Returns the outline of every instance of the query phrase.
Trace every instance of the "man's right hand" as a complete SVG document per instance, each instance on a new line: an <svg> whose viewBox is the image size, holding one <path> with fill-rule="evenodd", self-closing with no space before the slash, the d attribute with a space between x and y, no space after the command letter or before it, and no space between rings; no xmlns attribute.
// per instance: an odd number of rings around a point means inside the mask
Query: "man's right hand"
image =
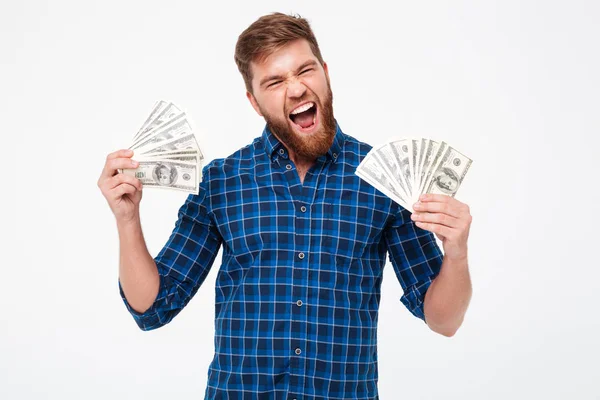
<svg viewBox="0 0 600 400"><path fill-rule="evenodd" d="M132 150L121 149L108 155L106 161L105 165L97 184L116 218L118 223L125 223L133 221L139 217L139 206L142 196L142 184L140 180L132 176L121 173L118 173L118 169L128 169L137 168L138 163L130 158L134 155Z"/></svg>

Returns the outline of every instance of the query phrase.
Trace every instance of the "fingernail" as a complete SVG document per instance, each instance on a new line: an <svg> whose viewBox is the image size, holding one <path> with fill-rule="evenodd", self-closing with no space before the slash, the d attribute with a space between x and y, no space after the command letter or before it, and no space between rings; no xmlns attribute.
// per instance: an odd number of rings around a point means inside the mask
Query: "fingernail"
<svg viewBox="0 0 600 400"><path fill-rule="evenodd" d="M415 203L413 206L415 209L418 209L422 206L420 202Z"/></svg>
<svg viewBox="0 0 600 400"><path fill-rule="evenodd" d="M138 164L138 162L133 160L131 162L133 166L137 166Z"/></svg>

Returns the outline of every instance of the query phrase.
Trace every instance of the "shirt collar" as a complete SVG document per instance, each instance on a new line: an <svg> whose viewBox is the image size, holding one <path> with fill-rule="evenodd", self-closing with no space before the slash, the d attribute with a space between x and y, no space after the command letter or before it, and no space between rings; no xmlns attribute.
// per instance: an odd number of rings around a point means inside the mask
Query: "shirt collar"
<svg viewBox="0 0 600 400"><path fill-rule="evenodd" d="M266 124L262 134L262 140L264 144L266 153L270 156L271 159L275 159L278 156L288 159L287 149L285 147L270 130ZM328 159L336 162L343 146L344 142L344 135L339 125L336 120L336 131L333 142L326 154L322 156L318 159Z"/></svg>

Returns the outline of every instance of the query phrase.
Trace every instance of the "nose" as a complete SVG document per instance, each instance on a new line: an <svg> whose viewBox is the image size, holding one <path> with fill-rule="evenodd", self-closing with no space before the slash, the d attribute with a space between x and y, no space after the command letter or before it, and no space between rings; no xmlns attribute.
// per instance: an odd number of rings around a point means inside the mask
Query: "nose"
<svg viewBox="0 0 600 400"><path fill-rule="evenodd" d="M300 98L305 94L307 89L304 85L303 83L298 80L292 80L288 85L287 92L287 96L290 98Z"/></svg>

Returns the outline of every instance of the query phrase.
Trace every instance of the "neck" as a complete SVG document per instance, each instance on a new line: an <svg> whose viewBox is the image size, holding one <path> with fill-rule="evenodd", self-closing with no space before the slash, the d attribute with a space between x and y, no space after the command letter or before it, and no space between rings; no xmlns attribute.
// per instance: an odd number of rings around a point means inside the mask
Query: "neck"
<svg viewBox="0 0 600 400"><path fill-rule="evenodd" d="M302 183L304 182L305 175L308 171L315 163L317 159L312 159L304 157L299 156L294 152L288 149L289 159L295 164L297 172Z"/></svg>

